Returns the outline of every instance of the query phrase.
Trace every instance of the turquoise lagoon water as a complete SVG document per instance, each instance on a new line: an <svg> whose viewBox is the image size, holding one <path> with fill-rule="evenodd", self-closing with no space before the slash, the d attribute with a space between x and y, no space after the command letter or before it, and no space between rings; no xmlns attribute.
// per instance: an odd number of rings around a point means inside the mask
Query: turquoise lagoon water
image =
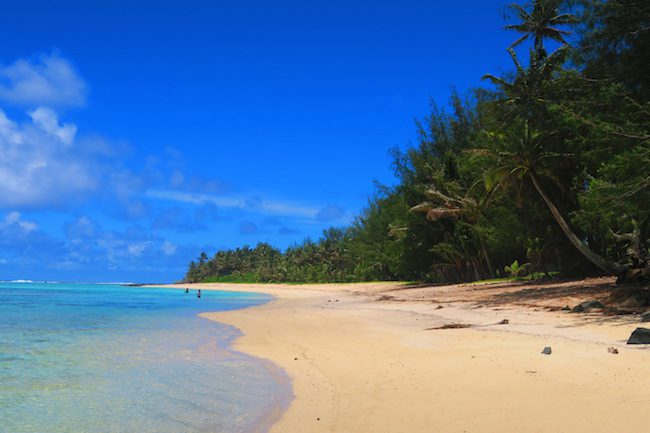
<svg viewBox="0 0 650 433"><path fill-rule="evenodd" d="M204 291L200 300L194 291L187 294L180 290L127 287L111 285L0 283L0 433L183 433L188 432L235 433L266 432L270 420L286 407L291 395L290 385L284 373L271 363L230 350L229 343L239 335L234 328L198 317L199 312L237 309L268 302L267 295Z"/></svg>

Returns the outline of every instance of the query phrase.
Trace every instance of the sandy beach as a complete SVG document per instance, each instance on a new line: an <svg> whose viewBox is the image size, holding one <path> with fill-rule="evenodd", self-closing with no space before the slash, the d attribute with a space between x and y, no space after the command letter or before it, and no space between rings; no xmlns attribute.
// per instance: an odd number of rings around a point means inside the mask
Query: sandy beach
<svg viewBox="0 0 650 433"><path fill-rule="evenodd" d="M572 306L583 300L602 297L611 290L612 279L596 279L539 286L508 284L408 287L389 283L310 285L199 284L191 288L270 293L277 299L263 306L221 313L208 313L203 316L235 326L244 333L235 343L235 349L270 360L284 369L293 380L294 401L270 431L274 433L337 432L343 433L568 432L620 432L639 433L648 431L647 409L650 404L650 349L624 344L632 331L641 323L638 315L606 316L600 313L576 314L558 310L563 304ZM431 329L458 323L473 325L463 329ZM552 347L552 355L540 354L545 346ZM610 346L618 349L618 355L607 352ZM508 324L497 324L507 318Z"/></svg>

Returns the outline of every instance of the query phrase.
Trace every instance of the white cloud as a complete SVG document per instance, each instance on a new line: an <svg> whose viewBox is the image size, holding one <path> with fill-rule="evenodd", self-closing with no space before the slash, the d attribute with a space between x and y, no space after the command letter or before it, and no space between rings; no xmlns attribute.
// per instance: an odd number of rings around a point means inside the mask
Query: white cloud
<svg viewBox="0 0 650 433"><path fill-rule="evenodd" d="M138 257L148 248L149 244L149 242L135 242L137 243L132 243L128 245L127 250L129 254L133 256Z"/></svg>
<svg viewBox="0 0 650 433"><path fill-rule="evenodd" d="M253 212L265 215L274 215L289 216L307 218L315 218L321 210L318 208L294 203L275 201L263 201L257 197L249 198L220 197L214 195L181 191L161 190L148 190L146 195L151 198L199 205L206 204L214 204L220 207L226 208L247 210Z"/></svg>
<svg viewBox="0 0 650 433"><path fill-rule="evenodd" d="M41 105L56 106L80 106L85 104L87 87L85 82L77 73L73 67L68 61L54 53L49 55L43 55L30 59L20 59L9 65L0 67L0 99L10 103L25 106L37 106Z"/></svg>
<svg viewBox="0 0 650 433"><path fill-rule="evenodd" d="M47 134L58 138L66 145L71 145L75 137L77 130L77 126L73 124L63 124L59 125L59 120L57 114L51 109L43 107L40 107L29 113L29 114L33 121L34 125L38 127Z"/></svg>
<svg viewBox="0 0 650 433"><path fill-rule="evenodd" d="M89 217L85 216L80 216L76 221L64 224L64 229L65 233L69 240L76 241L82 241L86 239L92 238L95 234L96 228L96 224Z"/></svg>
<svg viewBox="0 0 650 433"><path fill-rule="evenodd" d="M53 204L61 204L67 199L75 198L95 190L99 184L100 171L94 158L81 150L79 145L75 142L76 126L72 124L60 124L56 112L46 108L38 108L30 113L31 123L19 124L8 118L4 112L0 109L0 206L17 208L22 207L41 207Z"/></svg>
<svg viewBox="0 0 650 433"><path fill-rule="evenodd" d="M180 171L176 170L175 170L172 175L170 179L170 185L173 187L179 187L183 184L184 180L185 180L183 175Z"/></svg>
<svg viewBox="0 0 650 433"><path fill-rule="evenodd" d="M209 194L172 190L152 190L146 191L146 195L150 198L197 205L215 205L222 208L237 209L269 216L281 216L294 218L295 222L306 224L316 224L326 222L348 223L354 215L340 206L334 205L319 207L284 201L263 200L257 196L247 198L235 197L223 197Z"/></svg>
<svg viewBox="0 0 650 433"><path fill-rule="evenodd" d="M218 197L205 194L166 190L149 190L145 194L151 198L194 204L201 204L212 203L222 207L235 208L244 206L245 200Z"/></svg>
<svg viewBox="0 0 650 433"><path fill-rule="evenodd" d="M56 263L63 264L69 269L87 266L95 266L106 267L110 269L134 269L150 265L160 265L175 260L181 247L164 238L155 235L137 226L128 227L124 231L116 230L103 230L100 224L87 216L80 217L63 225L64 232L66 237L64 242L62 242L63 248L58 251Z"/></svg>
<svg viewBox="0 0 650 433"><path fill-rule="evenodd" d="M38 230L38 226L35 222L22 219L20 212L13 211L8 213L0 224L0 229L16 229L20 230L24 234L28 234L37 230Z"/></svg>
<svg viewBox="0 0 650 433"><path fill-rule="evenodd" d="M177 250L177 247L171 242L167 240L165 240L162 245L161 248L162 252L167 256L175 254Z"/></svg>

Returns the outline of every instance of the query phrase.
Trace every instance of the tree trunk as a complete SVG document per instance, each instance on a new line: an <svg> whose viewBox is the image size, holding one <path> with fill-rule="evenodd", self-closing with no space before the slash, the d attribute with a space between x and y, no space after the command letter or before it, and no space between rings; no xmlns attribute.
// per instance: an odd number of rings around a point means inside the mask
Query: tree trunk
<svg viewBox="0 0 650 433"><path fill-rule="evenodd" d="M479 269L478 260L476 259L470 259L471 268L472 268L474 275L475 281L479 281L482 279L481 276Z"/></svg>
<svg viewBox="0 0 650 433"><path fill-rule="evenodd" d="M612 275L616 275L623 271L621 267L613 263L611 263L593 251L579 239L575 233L571 229L557 208L544 192L533 174L529 172L530 177L534 186L548 207L553 216L560 227L569 240L576 248L579 252L600 269Z"/></svg>
<svg viewBox="0 0 650 433"><path fill-rule="evenodd" d="M490 278L494 279L495 278L495 274L494 274L492 265L486 248L482 241L481 242L481 251L483 255Z"/></svg>

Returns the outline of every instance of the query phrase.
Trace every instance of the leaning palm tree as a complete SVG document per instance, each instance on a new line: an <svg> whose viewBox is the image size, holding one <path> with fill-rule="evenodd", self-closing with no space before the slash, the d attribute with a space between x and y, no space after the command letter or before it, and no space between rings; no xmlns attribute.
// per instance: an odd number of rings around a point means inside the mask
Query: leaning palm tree
<svg viewBox="0 0 650 433"><path fill-rule="evenodd" d="M530 14L519 5L512 5L513 10L518 11L523 23L508 28L528 32L511 45L516 46L531 35L534 37L535 49L531 54L530 63L526 69L520 63L512 47L508 48L516 69L515 79L511 81L488 74L482 78L489 80L501 90L503 97L498 104L506 107L506 122L510 127L504 132L492 134L491 138L495 143L496 152L484 148L483 152L492 153L492 157L497 161L495 168L485 173L485 186L489 196L493 195L497 189L504 188L513 182L528 179L549 209L552 215L568 239L581 254L603 271L612 274L621 273L621 267L608 261L593 251L576 235L546 191L539 177L554 179L552 167L555 162L566 160L573 156L566 153L550 152L546 145L550 131L543 132L536 130L534 126L546 112L548 103L545 99L545 88L553 81L553 73L559 69L565 57L567 50L566 42L562 36L567 33L550 26L557 24L568 24L572 18L565 15L558 15L557 11L561 2L557 0L536 0ZM565 43L565 44L547 57L543 44L545 37Z"/></svg>
<svg viewBox="0 0 650 433"><path fill-rule="evenodd" d="M498 189L505 189L514 183L529 180L538 194L547 206L551 214L566 237L581 254L600 269L610 274L620 274L623 268L617 264L607 260L593 251L589 247L572 229L544 187L540 177L553 180L553 164L572 157L573 155L544 151L545 133L531 130L526 119L519 125L514 126L511 130L494 138L500 142L496 146L504 150L491 152L492 156L497 160L497 166L484 174L484 181L486 190L490 196ZM483 152L490 153L490 151L484 149Z"/></svg>
<svg viewBox="0 0 650 433"><path fill-rule="evenodd" d="M533 40L535 53L538 59L546 58L546 53L543 43L544 39L549 39L567 46L566 36L572 34L569 31L558 28L558 26L569 25L576 22L575 16L568 14L562 14L558 12L563 0L536 0L533 4L530 12L520 5L515 3L510 5L509 9L519 18L520 22L516 24L505 26L506 30L511 30L524 34L510 45L512 49L531 37Z"/></svg>

